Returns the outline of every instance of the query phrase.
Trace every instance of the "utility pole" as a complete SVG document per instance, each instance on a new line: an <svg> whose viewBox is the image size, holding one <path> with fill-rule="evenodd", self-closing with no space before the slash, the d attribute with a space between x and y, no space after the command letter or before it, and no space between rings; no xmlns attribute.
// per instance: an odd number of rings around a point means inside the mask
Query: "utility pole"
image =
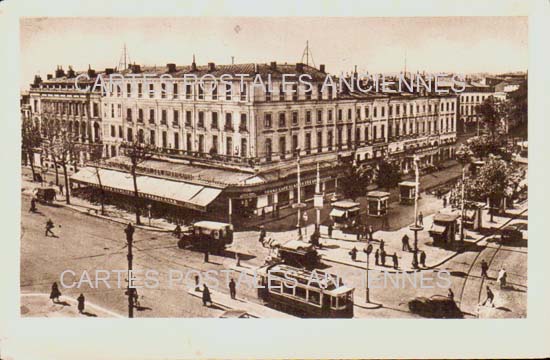
<svg viewBox="0 0 550 360"><path fill-rule="evenodd" d="M306 206L305 205L305 204L301 202L301 180L300 157L300 153L301 149L299 147L294 150L297 152L297 196L296 203L292 206L297 209L297 224L296 226L298 230L298 234L301 240L302 235L301 228L301 209Z"/></svg>
<svg viewBox="0 0 550 360"><path fill-rule="evenodd" d="M461 195L461 232L460 236L461 242L464 242L464 219L465 199L465 167L463 163L462 168L462 174Z"/></svg>
<svg viewBox="0 0 550 360"><path fill-rule="evenodd" d="M127 242L128 250L127 256L128 264L128 274L127 289L126 294L128 297L128 317L133 319L134 301L134 293L135 289L132 286L131 278L131 274L133 269L133 254L132 250L133 240L134 227L129 223L125 230Z"/></svg>
<svg viewBox="0 0 550 360"><path fill-rule="evenodd" d="M414 224L410 226L410 230L414 231L414 248L415 252L418 251L418 232L423 230L423 226L418 224L418 206L419 184L419 165L418 167L419 158L416 154L413 161L415 165L415 194L414 209L414 213L415 217Z"/></svg>
<svg viewBox="0 0 550 360"><path fill-rule="evenodd" d="M373 248L372 244L369 244L365 250L364 248L364 252L367 254L367 258L366 277L366 303L370 303L370 296L369 277L369 263L370 255L372 252Z"/></svg>
<svg viewBox="0 0 550 360"><path fill-rule="evenodd" d="M316 183L315 192L315 197L317 201L315 201L316 213L316 230L320 232L320 213L322 206L323 199L320 187L320 176L319 163L317 163Z"/></svg>

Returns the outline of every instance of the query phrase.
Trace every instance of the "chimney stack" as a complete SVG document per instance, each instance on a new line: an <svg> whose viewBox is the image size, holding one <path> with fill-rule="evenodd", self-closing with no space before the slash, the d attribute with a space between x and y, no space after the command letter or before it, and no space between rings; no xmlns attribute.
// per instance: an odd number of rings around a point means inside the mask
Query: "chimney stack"
<svg viewBox="0 0 550 360"><path fill-rule="evenodd" d="M47 74L47 80L51 80L53 77L53 75L51 74Z"/></svg>
<svg viewBox="0 0 550 360"><path fill-rule="evenodd" d="M302 71L303 73L304 65L303 63L296 63L296 71L301 73Z"/></svg>
<svg viewBox="0 0 550 360"><path fill-rule="evenodd" d="M176 64L172 63L169 63L165 66L167 66L167 69L169 73L173 73L176 72Z"/></svg>
<svg viewBox="0 0 550 360"><path fill-rule="evenodd" d="M58 78L65 76L65 73L61 66L58 66L55 72L55 77Z"/></svg>
<svg viewBox="0 0 550 360"><path fill-rule="evenodd" d="M70 78L74 78L76 76L75 72L72 67L73 66L69 66L68 72L67 73L67 77Z"/></svg>
<svg viewBox="0 0 550 360"><path fill-rule="evenodd" d="M40 76L39 75L35 75L33 85L37 86L38 85L42 83L42 80Z"/></svg>
<svg viewBox="0 0 550 360"><path fill-rule="evenodd" d="M320 64L320 71L323 73L325 73L325 64Z"/></svg>
<svg viewBox="0 0 550 360"><path fill-rule="evenodd" d="M197 71L197 68L195 60L195 56L193 53L193 60L191 66L191 71Z"/></svg>
<svg viewBox="0 0 550 360"><path fill-rule="evenodd" d="M215 63L211 62L209 62L208 65L208 71L211 72L215 71L216 70L215 67Z"/></svg>
<svg viewBox="0 0 550 360"><path fill-rule="evenodd" d="M114 73L114 69L112 68L106 68L105 71L106 75L110 75Z"/></svg>
<svg viewBox="0 0 550 360"><path fill-rule="evenodd" d="M140 65L133 64L131 67L131 72L134 73L139 73L141 72Z"/></svg>
<svg viewBox="0 0 550 360"><path fill-rule="evenodd" d="M270 70L275 71L277 68L277 63L274 61L273 60L270 64Z"/></svg>

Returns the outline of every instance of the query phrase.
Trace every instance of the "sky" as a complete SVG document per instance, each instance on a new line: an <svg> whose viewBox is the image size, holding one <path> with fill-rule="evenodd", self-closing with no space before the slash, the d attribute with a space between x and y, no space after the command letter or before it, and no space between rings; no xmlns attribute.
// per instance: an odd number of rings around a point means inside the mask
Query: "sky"
<svg viewBox="0 0 550 360"><path fill-rule="evenodd" d="M325 64L327 72L334 74L352 71L356 64L359 72L382 73L403 71L406 62L408 71L445 72L461 73L525 71L528 65L528 17L375 17L306 18L300 17L256 18L223 17L137 18L103 18L97 17L51 18L22 18L20 24L21 54L20 63L22 86L26 89L36 73L46 79L46 74L54 72L57 65L62 65L65 70L71 65L77 70L87 69L89 64L97 70L118 66L125 43L131 60L137 64L163 66L167 63L190 64L194 53L198 64L229 64L233 55L236 63L263 63L272 61L293 63L302 61L302 55L308 40L315 65Z"/></svg>

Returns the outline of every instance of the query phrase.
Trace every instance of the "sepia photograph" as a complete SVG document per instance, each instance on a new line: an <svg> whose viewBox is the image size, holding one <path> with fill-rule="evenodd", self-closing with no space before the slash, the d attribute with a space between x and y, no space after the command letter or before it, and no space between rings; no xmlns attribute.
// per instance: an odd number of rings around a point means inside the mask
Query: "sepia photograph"
<svg viewBox="0 0 550 360"><path fill-rule="evenodd" d="M526 318L527 314L528 208L528 17L444 17L266 18L31 17L20 19L21 210L20 269L20 313L21 317L178 318L411 318L474 319Z"/></svg>

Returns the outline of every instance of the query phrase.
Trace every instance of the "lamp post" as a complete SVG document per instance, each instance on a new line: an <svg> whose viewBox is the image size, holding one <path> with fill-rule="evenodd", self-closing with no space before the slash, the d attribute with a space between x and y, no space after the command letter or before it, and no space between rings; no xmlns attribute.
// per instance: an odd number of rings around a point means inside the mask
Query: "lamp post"
<svg viewBox="0 0 550 360"><path fill-rule="evenodd" d="M464 242L464 223L465 195L465 167L463 163L462 168L462 174L461 195L461 229L460 238L461 242Z"/></svg>
<svg viewBox="0 0 550 360"><path fill-rule="evenodd" d="M365 250L364 248L364 251L367 255L366 277L366 303L370 303L370 297L369 278L369 263L370 255L372 252L373 248L372 244L369 244Z"/></svg>
<svg viewBox="0 0 550 360"><path fill-rule="evenodd" d="M306 207L304 206L306 205L301 202L301 189L300 156L300 147L296 148L297 156L297 199L295 204L293 204L293 207L297 209L297 224L296 226L298 230L298 233L301 239L302 234L301 231L301 208Z"/></svg>
<svg viewBox="0 0 550 360"><path fill-rule="evenodd" d="M320 232L320 213L321 209L323 206L323 197L321 192L320 181L320 176L319 163L317 163L316 183L315 192L314 204L316 209L316 230Z"/></svg>
<svg viewBox="0 0 550 360"><path fill-rule="evenodd" d="M418 165L419 159L418 155L414 155L413 161L415 166L415 188L414 211L415 220L414 218L414 224L410 226L410 230L414 231L414 248L415 252L418 251L418 232L423 230L423 226L418 223L418 205L419 183L419 167Z"/></svg>

